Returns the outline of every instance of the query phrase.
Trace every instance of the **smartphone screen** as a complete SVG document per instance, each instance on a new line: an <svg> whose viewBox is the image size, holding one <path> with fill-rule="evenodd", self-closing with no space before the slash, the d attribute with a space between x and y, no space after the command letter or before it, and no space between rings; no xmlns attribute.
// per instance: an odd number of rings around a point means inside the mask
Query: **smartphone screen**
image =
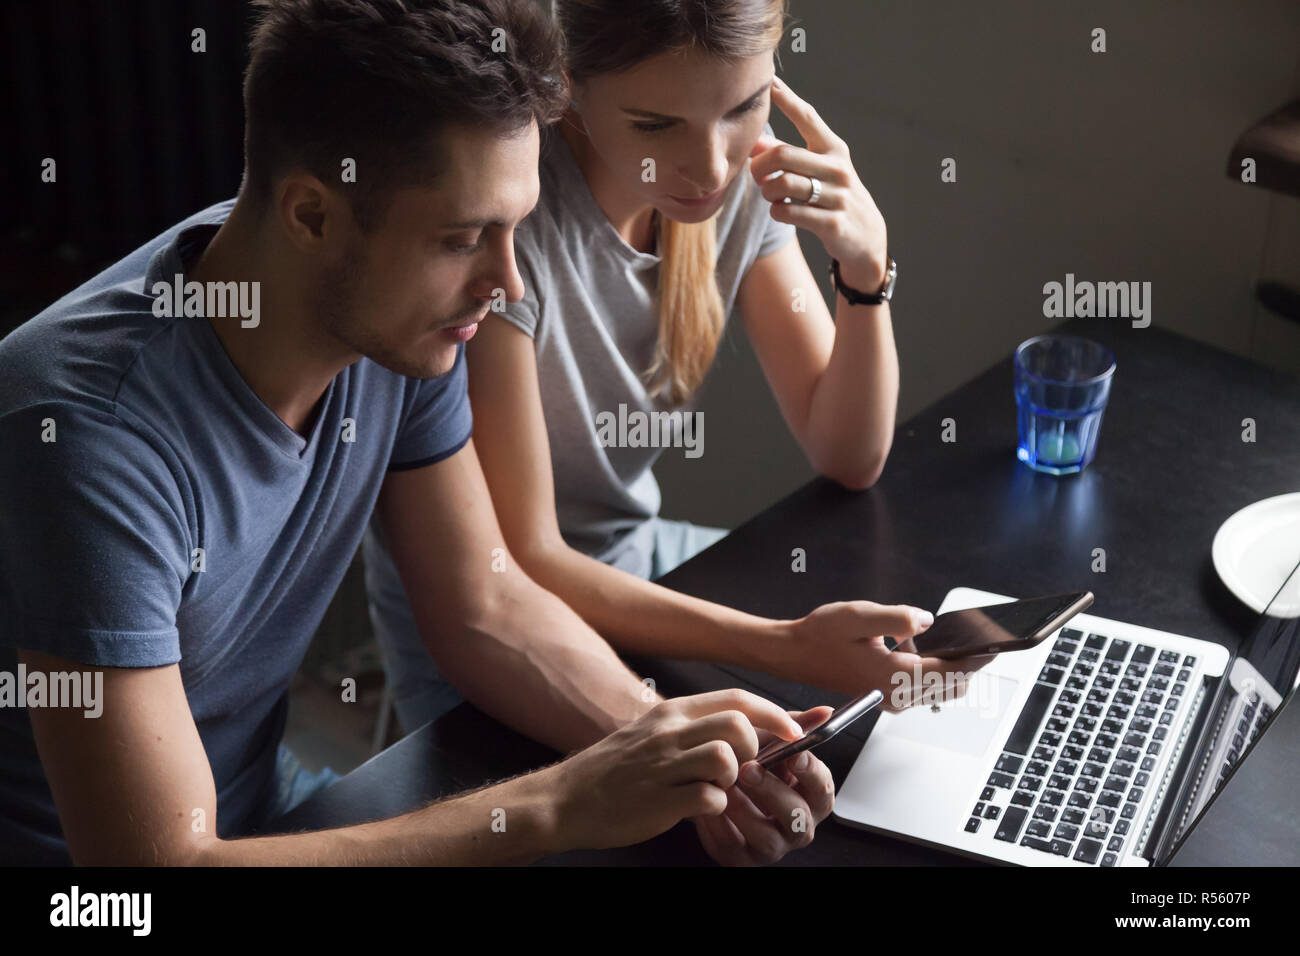
<svg viewBox="0 0 1300 956"><path fill-rule="evenodd" d="M957 657L1001 652L1029 647L1091 604L1091 592L1073 592L977 608L947 612L936 617L930 628L912 639L917 653L923 656Z"/></svg>

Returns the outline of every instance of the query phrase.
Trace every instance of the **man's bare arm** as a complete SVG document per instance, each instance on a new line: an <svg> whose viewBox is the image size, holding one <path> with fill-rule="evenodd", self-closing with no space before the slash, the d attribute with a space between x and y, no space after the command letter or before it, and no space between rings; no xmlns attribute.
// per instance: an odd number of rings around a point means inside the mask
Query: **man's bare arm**
<svg viewBox="0 0 1300 956"><path fill-rule="evenodd" d="M72 859L78 865L296 865L519 864L565 849L622 846L648 839L683 819L723 813L740 766L758 753L758 728L795 740L801 729L777 706L738 689L664 701L640 718L561 763L390 819L354 826L298 834L220 839L214 780L175 665L145 669L104 668L101 717L87 718L77 709L31 709L30 715L40 756ZM29 651L18 652L29 673L86 669L70 661Z"/></svg>
<svg viewBox="0 0 1300 956"><path fill-rule="evenodd" d="M389 473L376 506L392 558L401 576L421 637L444 675L474 704L517 731L565 752L584 747L643 714L661 699L622 663L610 646L562 601L535 583L517 564L508 549L472 442L445 461L417 469Z"/></svg>
<svg viewBox="0 0 1300 956"><path fill-rule="evenodd" d="M99 718L86 718L79 709L32 708L29 712L39 752L73 861L79 865L279 865L506 864L527 862L558 850L557 793L551 767L465 796L448 799L389 820L311 833L223 840L217 837L216 793L212 772L186 699L177 665L144 669L103 668L103 708ZM84 665L29 651L18 652L28 671L85 671ZM492 828L494 809L504 809L508 823L505 833Z"/></svg>

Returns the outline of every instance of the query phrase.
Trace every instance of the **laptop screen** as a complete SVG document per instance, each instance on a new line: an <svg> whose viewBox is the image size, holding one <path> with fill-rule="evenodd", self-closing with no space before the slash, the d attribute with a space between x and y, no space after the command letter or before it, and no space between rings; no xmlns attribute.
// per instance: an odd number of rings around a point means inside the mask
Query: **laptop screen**
<svg viewBox="0 0 1300 956"><path fill-rule="evenodd" d="M1177 818L1169 820L1159 857L1194 827L1203 810L1241 760L1249 747L1266 729L1300 683L1300 555L1294 564L1277 568L1279 582L1273 596L1251 634L1242 643L1216 693L1183 782L1183 789L1174 805Z"/></svg>

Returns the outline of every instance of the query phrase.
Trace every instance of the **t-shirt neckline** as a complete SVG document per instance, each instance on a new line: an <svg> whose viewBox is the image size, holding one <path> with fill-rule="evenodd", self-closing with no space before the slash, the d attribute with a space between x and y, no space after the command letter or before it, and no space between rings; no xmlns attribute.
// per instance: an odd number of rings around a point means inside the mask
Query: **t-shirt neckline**
<svg viewBox="0 0 1300 956"><path fill-rule="evenodd" d="M268 407L246 381L229 355L208 318L190 316L175 320L189 323L202 349L211 359L212 367L233 397L260 433L286 455L301 460L309 457L317 446L327 409L334 395L338 376L334 377L322 397L308 439L295 431ZM182 231L156 255L148 270L146 292L152 289L155 282L172 282L176 274L182 275L183 282L188 271L181 255L182 248L192 251L192 260L202 251L220 226L221 222L197 223Z"/></svg>
<svg viewBox="0 0 1300 956"><path fill-rule="evenodd" d="M598 222L608 246L621 258L630 264L639 268L651 268L661 263L661 256L655 253L646 253L633 248L615 228L599 205L570 146L559 130L554 129L547 148L557 150L557 158L563 168L560 173L572 180L578 203L583 207L581 215L591 221Z"/></svg>

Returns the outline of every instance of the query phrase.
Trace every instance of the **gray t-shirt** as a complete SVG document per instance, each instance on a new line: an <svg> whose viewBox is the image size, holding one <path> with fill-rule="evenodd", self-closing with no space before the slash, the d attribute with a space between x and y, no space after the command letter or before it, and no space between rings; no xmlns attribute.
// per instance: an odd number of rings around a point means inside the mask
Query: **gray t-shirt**
<svg viewBox="0 0 1300 956"><path fill-rule="evenodd" d="M636 251L623 240L595 201L566 141L553 132L542 149L539 205L517 231L514 249L527 292L522 300L507 307L503 317L535 339L541 398L551 451L559 525L567 544L604 562L647 578L653 551L653 520L660 508L660 490L651 469L664 447L603 447L596 417L605 414L632 422L656 412L693 410L693 401L679 407L649 396L642 375L652 362L658 337L657 287L660 256ZM795 237L795 227L772 220L769 205L746 168L734 180L717 216L718 254L716 278L726 313L732 310L741 281L755 260L778 250Z"/></svg>

